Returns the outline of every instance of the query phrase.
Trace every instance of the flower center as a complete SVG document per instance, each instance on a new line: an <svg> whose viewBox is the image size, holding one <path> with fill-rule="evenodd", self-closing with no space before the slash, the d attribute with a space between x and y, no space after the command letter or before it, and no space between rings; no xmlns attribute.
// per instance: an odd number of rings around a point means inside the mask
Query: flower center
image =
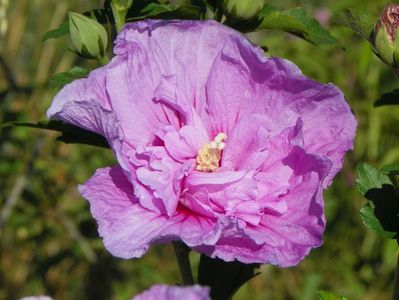
<svg viewBox="0 0 399 300"><path fill-rule="evenodd" d="M225 140L227 139L227 135L222 132L216 135L213 141L209 142L202 146L202 147L198 152L196 159L197 165L195 170L206 172L214 172L219 166L222 151L225 147Z"/></svg>

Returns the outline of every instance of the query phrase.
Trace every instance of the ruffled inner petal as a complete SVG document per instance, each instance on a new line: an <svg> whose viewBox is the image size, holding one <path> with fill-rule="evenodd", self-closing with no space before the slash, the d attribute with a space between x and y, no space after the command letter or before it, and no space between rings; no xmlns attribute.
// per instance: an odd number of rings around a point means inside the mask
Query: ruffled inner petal
<svg viewBox="0 0 399 300"><path fill-rule="evenodd" d="M188 160L183 163L179 163L170 158L163 147L147 147L138 153L148 157L148 165L140 167L136 170L136 175L141 184L150 190L155 198L161 199L165 207L166 213L170 216L174 214L179 201L182 187L182 179L189 174L192 169L194 169L194 160Z"/></svg>
<svg viewBox="0 0 399 300"><path fill-rule="evenodd" d="M195 158L198 153L198 151L207 141L208 143L208 138L205 131L196 128L192 126L184 126L178 131L172 127L166 127L162 130L163 132L159 134L160 138L164 141L165 147L169 155L174 159L180 162L183 162L189 159Z"/></svg>
<svg viewBox="0 0 399 300"><path fill-rule="evenodd" d="M100 235L103 239L106 248L115 256L127 259L142 256L147 250L150 245L154 243L180 239L190 246L201 244L214 244L220 235L220 229L215 219L203 217L199 218L184 209L179 209L175 215L171 218L143 208L133 193L133 187L120 167L116 166L97 170L93 177L84 184L79 186L80 193L89 201L92 214L97 221Z"/></svg>

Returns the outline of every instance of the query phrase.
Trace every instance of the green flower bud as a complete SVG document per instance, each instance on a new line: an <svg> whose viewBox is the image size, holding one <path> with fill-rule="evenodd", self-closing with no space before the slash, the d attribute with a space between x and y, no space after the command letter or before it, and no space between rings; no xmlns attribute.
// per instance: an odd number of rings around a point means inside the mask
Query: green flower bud
<svg viewBox="0 0 399 300"><path fill-rule="evenodd" d="M375 50L379 57L387 64L395 68L399 68L399 38L397 38L399 22L399 4L388 4L383 10L380 16L378 21L375 26L372 35L372 42Z"/></svg>
<svg viewBox="0 0 399 300"><path fill-rule="evenodd" d="M105 57L106 52L108 47L108 36L106 31L104 27L96 21L89 18L83 15L73 12L69 12L69 27L72 43L77 52L82 55L86 57L100 60Z"/></svg>
<svg viewBox="0 0 399 300"><path fill-rule="evenodd" d="M236 20L247 20L255 17L261 10L265 4L267 0L224 0L223 5L225 14L230 18Z"/></svg>

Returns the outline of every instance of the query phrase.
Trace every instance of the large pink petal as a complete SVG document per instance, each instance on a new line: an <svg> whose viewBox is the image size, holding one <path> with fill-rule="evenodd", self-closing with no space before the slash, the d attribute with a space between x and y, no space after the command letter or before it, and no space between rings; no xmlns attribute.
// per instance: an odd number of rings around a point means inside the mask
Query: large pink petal
<svg viewBox="0 0 399 300"><path fill-rule="evenodd" d="M76 80L71 83L66 85L55 97L47 112L47 117L53 119L57 119L97 133L106 137L111 146L119 135L119 125L112 110L109 100L105 90L105 67L92 71L88 78L84 78Z"/></svg>
<svg viewBox="0 0 399 300"><path fill-rule="evenodd" d="M344 153L353 148L353 138L355 134L356 126L356 120L351 110L342 93L337 87L332 84L322 84L312 80L303 75L297 67L292 63L286 60L278 58L270 58L267 64L273 76L265 81L262 87L262 97L266 112L271 119L278 120L277 124L284 127L291 126L295 123L299 116L303 122L303 131L304 147L308 152L320 155L324 155L333 161L333 167L324 182L324 187L328 186L334 176L342 167L342 161Z"/></svg>
<svg viewBox="0 0 399 300"><path fill-rule="evenodd" d="M162 105L158 105L152 101L154 95L153 93L160 79L159 71L154 64L150 60L147 53L139 45L126 57L116 57L107 65L106 80L106 89L110 99L114 111L126 138L131 144L136 145L140 144L145 145L150 144L156 137L155 131L162 126L172 124L178 127L178 121L176 116L174 110Z"/></svg>
<svg viewBox="0 0 399 300"><path fill-rule="evenodd" d="M216 57L224 46L224 41L232 35L244 40L239 33L214 21L183 21L147 20L141 22L126 24L118 36L114 51L117 55L122 56L134 51L136 47L140 47L148 56L151 64L158 66L159 74L165 76L174 75L178 84L178 91L183 94L188 101L201 113L205 108L204 105L204 87L208 79L213 64Z"/></svg>
<svg viewBox="0 0 399 300"><path fill-rule="evenodd" d="M251 77L253 73L257 71L257 66L267 59L261 54L261 50L251 45L248 41L235 36L232 36L225 40L222 51L215 60L208 80L206 86L206 101L207 115L202 115L203 119L208 120L207 125L210 132L224 132L229 134L233 127L244 115L256 112L262 112L258 95L258 88Z"/></svg>

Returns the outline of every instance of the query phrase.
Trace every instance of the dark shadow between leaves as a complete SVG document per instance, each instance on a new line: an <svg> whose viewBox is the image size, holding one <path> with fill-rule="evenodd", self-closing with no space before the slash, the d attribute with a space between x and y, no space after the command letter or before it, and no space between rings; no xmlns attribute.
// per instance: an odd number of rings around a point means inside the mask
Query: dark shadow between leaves
<svg viewBox="0 0 399 300"><path fill-rule="evenodd" d="M399 89L396 89L388 93L386 93L380 96L380 98L374 103L374 107L384 106L387 105L399 105Z"/></svg>
<svg viewBox="0 0 399 300"><path fill-rule="evenodd" d="M379 221L382 227L385 231L394 232L398 232L399 228L399 200L398 193L391 184L383 184L381 188L375 188L371 189L366 192L365 197L373 204L374 208L374 214Z"/></svg>

